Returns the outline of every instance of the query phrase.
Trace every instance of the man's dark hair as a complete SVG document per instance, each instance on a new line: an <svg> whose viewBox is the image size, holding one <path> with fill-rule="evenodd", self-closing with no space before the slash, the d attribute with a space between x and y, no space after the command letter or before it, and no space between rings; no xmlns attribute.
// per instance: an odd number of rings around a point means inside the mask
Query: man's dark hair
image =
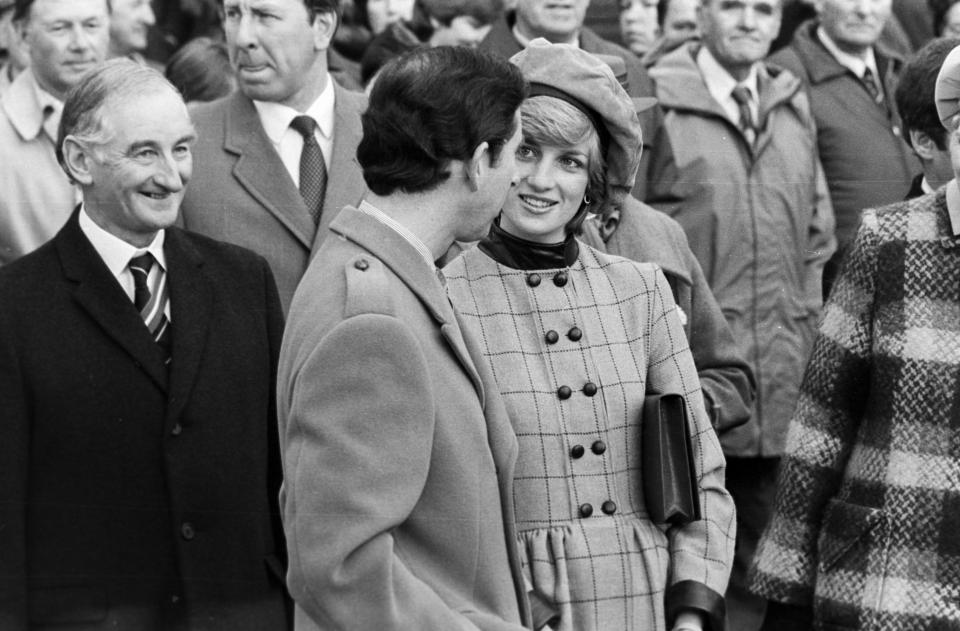
<svg viewBox="0 0 960 631"><path fill-rule="evenodd" d="M388 195L398 190L408 193L429 191L451 176L447 166L451 160L469 160L480 143L489 142L491 163L495 164L503 147L515 132L515 114L526 95L526 85L520 72L513 64L489 53L469 48L447 46L412 51L388 63L381 72L371 91L368 108L362 116L363 138L358 147L357 156L367 185L377 195Z"/></svg>
<svg viewBox="0 0 960 631"><path fill-rule="evenodd" d="M308 16L311 24L318 14L327 13L333 13L337 16L338 24L341 16L341 6L339 0L303 0L308 12Z"/></svg>
<svg viewBox="0 0 960 631"><path fill-rule="evenodd" d="M29 14L30 9L36 0L15 0L14 9L14 13L12 19L13 21L18 22L26 18ZM106 0L106 2L108 13L112 12L111 0Z"/></svg>
<svg viewBox="0 0 960 631"><path fill-rule="evenodd" d="M946 149L946 130L942 125L936 109L934 96L936 80L942 64L951 50L960 44L960 38L941 38L930 41L914 54L902 70L895 93L895 99L902 120L905 140L910 143L909 130L925 132L934 142L939 150Z"/></svg>

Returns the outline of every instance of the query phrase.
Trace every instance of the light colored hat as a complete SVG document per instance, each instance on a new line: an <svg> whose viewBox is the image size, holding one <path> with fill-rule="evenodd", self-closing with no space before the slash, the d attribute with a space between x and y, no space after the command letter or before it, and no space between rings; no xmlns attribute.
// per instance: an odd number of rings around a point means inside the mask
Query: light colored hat
<svg viewBox="0 0 960 631"><path fill-rule="evenodd" d="M940 121L946 127L950 129L949 121L960 112L960 45L951 51L944 60L936 80L935 89L935 103Z"/></svg>
<svg viewBox="0 0 960 631"><path fill-rule="evenodd" d="M635 103L621 86L610 66L595 56L568 44L552 44L541 37L532 41L527 48L512 57L511 62L518 66L530 86L530 96L547 95L565 100L584 112L597 128L605 148L607 187L629 191L632 187L637 174L642 146L641 130L637 114L637 107L649 107L649 103Z"/></svg>

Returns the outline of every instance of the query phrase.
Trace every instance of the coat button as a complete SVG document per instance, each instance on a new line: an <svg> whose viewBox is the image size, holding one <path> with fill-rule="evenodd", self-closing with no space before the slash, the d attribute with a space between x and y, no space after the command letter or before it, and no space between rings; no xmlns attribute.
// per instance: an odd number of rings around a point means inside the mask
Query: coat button
<svg viewBox="0 0 960 631"><path fill-rule="evenodd" d="M541 283L541 279L540 274L532 273L527 276L527 284L531 287L537 287Z"/></svg>
<svg viewBox="0 0 960 631"><path fill-rule="evenodd" d="M188 541L193 540L196 534L194 527L190 522L184 522L181 526L180 532L183 539Z"/></svg>
<svg viewBox="0 0 960 631"><path fill-rule="evenodd" d="M577 327L573 327L568 331L567 336L571 341L575 342L579 341L582 337L582 331Z"/></svg>
<svg viewBox="0 0 960 631"><path fill-rule="evenodd" d="M568 386L565 385L558 388L557 393L558 397L562 400L567 400L572 394L572 389Z"/></svg>
<svg viewBox="0 0 960 631"><path fill-rule="evenodd" d="M553 330L549 330L545 335L545 339L548 344L554 344L558 342L559 338L559 334Z"/></svg>
<svg viewBox="0 0 960 631"><path fill-rule="evenodd" d="M615 503L610 500L606 500L602 505L602 512L608 515L613 515L616 511L617 508Z"/></svg>
<svg viewBox="0 0 960 631"><path fill-rule="evenodd" d="M607 447L602 440L597 440L591 445L591 449L594 454L598 455L602 455L606 451Z"/></svg>
<svg viewBox="0 0 960 631"><path fill-rule="evenodd" d="M586 503L579 506L579 512L581 517L586 518L590 517L593 513L593 508L591 504Z"/></svg>
<svg viewBox="0 0 960 631"><path fill-rule="evenodd" d="M180 435L182 431L182 427L179 423L175 423L171 430L171 434L174 436L178 436Z"/></svg>
<svg viewBox="0 0 960 631"><path fill-rule="evenodd" d="M361 258L354 263L354 267L359 270L364 271L369 268L369 262L365 259Z"/></svg>
<svg viewBox="0 0 960 631"><path fill-rule="evenodd" d="M558 287L562 287L566 285L568 281L568 277L566 272L561 271L556 274L553 278L554 284Z"/></svg>
<svg viewBox="0 0 960 631"><path fill-rule="evenodd" d="M573 459L578 459L582 457L585 453L585 449L583 445L577 445L571 447L570 454Z"/></svg>
<svg viewBox="0 0 960 631"><path fill-rule="evenodd" d="M586 396L590 397L594 396L597 392L598 388L595 384L591 382L587 382L583 387L583 392Z"/></svg>

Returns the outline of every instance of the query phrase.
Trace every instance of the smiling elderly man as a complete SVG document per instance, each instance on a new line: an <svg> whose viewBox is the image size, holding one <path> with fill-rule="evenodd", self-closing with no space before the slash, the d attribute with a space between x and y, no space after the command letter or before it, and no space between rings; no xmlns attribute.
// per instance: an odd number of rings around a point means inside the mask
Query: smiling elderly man
<svg viewBox="0 0 960 631"><path fill-rule="evenodd" d="M277 511L279 468L273 384L283 322L276 288L265 260L247 251L173 228L191 170L195 132L180 94L158 72L120 58L92 71L66 101L57 145L64 169L83 190L83 201L52 241L0 270L0 402L3 421L0 464L0 629L82 631L167 629L181 631L282 631L286 624L280 563L282 542Z"/></svg>

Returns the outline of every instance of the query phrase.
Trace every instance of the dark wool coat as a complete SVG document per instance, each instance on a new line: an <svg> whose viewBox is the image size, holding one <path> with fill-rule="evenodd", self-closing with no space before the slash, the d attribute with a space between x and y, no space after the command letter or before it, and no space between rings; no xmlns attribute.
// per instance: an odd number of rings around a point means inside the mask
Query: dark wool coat
<svg viewBox="0 0 960 631"><path fill-rule="evenodd" d="M943 188L935 193L875 210L867 210L844 269L827 304L789 434L774 517L758 549L752 585L759 594L775 601L813 609L817 630L928 631L960 628L960 259L959 225L951 225Z"/></svg>
<svg viewBox="0 0 960 631"><path fill-rule="evenodd" d="M770 61L785 68L804 81L817 130L817 143L820 157L827 179L836 220L836 235L841 249L852 239L857 227L861 210L902 200L909 189L912 178L920 169L919 163L903 139L901 122L895 108L894 91L902 62L896 55L875 48L876 61L885 92L884 106L879 106L873 102L862 81L835 59L816 36L817 21L805 23L798 28L790 45L771 57Z"/></svg>
<svg viewBox="0 0 960 631"><path fill-rule="evenodd" d="M280 484L273 383L283 323L276 288L265 260L247 251L172 228L167 230L164 246L168 269L173 358L167 373L161 353L135 307L82 232L75 214L49 243L0 271L0 630L55 629L65 631L129 630L254 631L284 629L280 528L276 500Z"/></svg>

